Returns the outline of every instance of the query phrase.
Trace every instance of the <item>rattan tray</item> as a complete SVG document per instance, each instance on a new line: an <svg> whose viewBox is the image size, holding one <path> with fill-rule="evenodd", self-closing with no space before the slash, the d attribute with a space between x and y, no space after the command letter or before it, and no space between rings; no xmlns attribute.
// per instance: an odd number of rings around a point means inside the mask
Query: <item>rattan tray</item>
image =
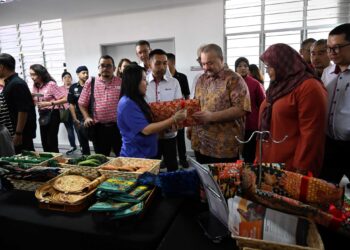
<svg viewBox="0 0 350 250"><path fill-rule="evenodd" d="M69 169L69 170L47 182L36 190L35 195L39 202L39 208L52 210L66 212L79 212L85 209L90 206L94 198L94 194L96 191L96 187L85 194L83 194L83 197L73 203L57 202L53 202L47 199L43 198L44 197L43 193L47 191L59 177L70 174L79 174L83 176L88 177L92 180L96 179L100 174L95 170L96 173L92 174L90 170L85 172L80 169Z"/></svg>
<svg viewBox="0 0 350 250"><path fill-rule="evenodd" d="M119 158L114 158L108 162L100 166L98 170L101 174L105 175L107 178L114 177L118 176L131 177L137 178L140 175L144 173L144 172L128 172L113 170L104 170L100 168L107 164L111 165L120 166L143 166L147 167L146 171L145 172L149 172L154 174L158 174L159 173L160 165L161 160L157 160L140 158L118 157Z"/></svg>
<svg viewBox="0 0 350 250"><path fill-rule="evenodd" d="M278 243L270 241L255 239L244 237L236 236L232 236L236 241L236 245L241 249L248 249L250 248L262 250L324 250L324 246L320 235L314 222L310 222L307 238L307 246L294 245Z"/></svg>

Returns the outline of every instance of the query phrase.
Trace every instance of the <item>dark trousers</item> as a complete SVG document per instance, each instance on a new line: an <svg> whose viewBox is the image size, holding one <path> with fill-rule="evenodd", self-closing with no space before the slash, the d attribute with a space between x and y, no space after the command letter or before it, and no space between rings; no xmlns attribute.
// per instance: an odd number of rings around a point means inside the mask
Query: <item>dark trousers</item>
<svg viewBox="0 0 350 250"><path fill-rule="evenodd" d="M158 151L157 158L160 159L163 155L163 161L162 159L161 166L167 167L167 171L176 171L178 168L177 156L176 145L176 137L168 139L159 139L158 142Z"/></svg>
<svg viewBox="0 0 350 250"><path fill-rule="evenodd" d="M64 123L66 130L67 130L68 138L71 148L72 147L76 148L75 137L73 124L73 120L69 112L69 116L68 121Z"/></svg>
<svg viewBox="0 0 350 250"><path fill-rule="evenodd" d="M331 139L327 135L326 139L325 154L323 166L320 177L321 178L330 182L339 183L341 179L344 174L350 179L350 166L345 162L349 162L350 145L350 141L340 141Z"/></svg>
<svg viewBox="0 0 350 250"><path fill-rule="evenodd" d="M75 124L74 125L75 130L77 134L79 143L82 149L82 154L85 155L90 155L90 150L89 141L87 137L86 128L84 127L84 123L82 118L80 121L80 125L79 126Z"/></svg>
<svg viewBox="0 0 350 250"><path fill-rule="evenodd" d="M44 126L40 126L40 132L42 145L45 152L59 152L58 145L58 134L60 122L60 117L59 110L55 109L54 111L53 109L51 116L51 120L49 124Z"/></svg>
<svg viewBox="0 0 350 250"><path fill-rule="evenodd" d="M17 146L15 146L15 153L18 154L22 153L23 150L30 151L35 151L33 142L33 138L29 137L28 136L23 134L22 137L22 144Z"/></svg>
<svg viewBox="0 0 350 250"><path fill-rule="evenodd" d="M106 124L98 123L94 126L96 126L96 138L93 142L95 153L104 155L109 156L112 149L116 156L118 157L120 153L122 142L120 133L119 128L118 128L116 123L108 123Z"/></svg>
<svg viewBox="0 0 350 250"><path fill-rule="evenodd" d="M177 140L177 149L180 162L181 163L185 162L187 161L186 152L185 136L184 129L179 129L181 130L178 130L176 138Z"/></svg>
<svg viewBox="0 0 350 250"><path fill-rule="evenodd" d="M238 157L230 158L217 158L204 155L197 151L194 151L195 155L196 161L201 164L218 163L230 163L234 162L238 160Z"/></svg>
<svg viewBox="0 0 350 250"><path fill-rule="evenodd" d="M255 158L256 148L256 134L255 134L248 143L243 144L243 150L242 154L244 159L244 162L251 163L253 163ZM247 141L250 137L254 131L248 130L245 131L245 136L244 140Z"/></svg>

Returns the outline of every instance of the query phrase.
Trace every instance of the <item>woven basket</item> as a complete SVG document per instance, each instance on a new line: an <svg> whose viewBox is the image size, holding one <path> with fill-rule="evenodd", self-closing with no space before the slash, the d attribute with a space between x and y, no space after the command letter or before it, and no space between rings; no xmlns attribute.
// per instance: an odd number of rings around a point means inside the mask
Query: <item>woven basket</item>
<svg viewBox="0 0 350 250"><path fill-rule="evenodd" d="M316 226L313 222L310 222L307 238L307 246L293 245L289 244L285 244L274 242L244 237L236 236L232 236L236 241L236 245L241 249L248 249L250 248L262 250L324 250L324 246Z"/></svg>
<svg viewBox="0 0 350 250"><path fill-rule="evenodd" d="M139 176L144 173L144 172L128 172L113 170L104 170L100 168L104 166L105 165L112 165L120 167L123 166L133 166L131 167L140 166L147 166L148 168L145 172L149 172L154 174L158 174L159 173L160 165L161 160L157 160L140 158L118 157L119 158L115 158L108 162L100 166L99 171L99 172L107 177L107 178L120 176L127 177L131 177L138 178L138 175Z"/></svg>
<svg viewBox="0 0 350 250"><path fill-rule="evenodd" d="M41 186L47 182L45 181L41 182L37 181L23 180L19 179L7 178L11 183L12 184L14 189L26 191L35 192L37 188ZM64 169L60 169L59 172L62 173L66 171ZM39 168L43 166L38 165L37 166L33 166L33 168L39 167Z"/></svg>
<svg viewBox="0 0 350 250"><path fill-rule="evenodd" d="M59 202L54 202L47 200L43 199L45 193L48 188L52 188L53 183L59 178L65 175L80 175L88 178L91 180L93 180L100 176L100 174L95 168L94 171L96 172L90 171L84 171L84 169L67 169L67 171L45 183L41 187L36 190L35 195L39 203L39 208L57 211L68 212L73 212L71 213L79 212L85 209L90 206L94 199L94 194L96 191L96 187L88 192L79 200L73 203Z"/></svg>

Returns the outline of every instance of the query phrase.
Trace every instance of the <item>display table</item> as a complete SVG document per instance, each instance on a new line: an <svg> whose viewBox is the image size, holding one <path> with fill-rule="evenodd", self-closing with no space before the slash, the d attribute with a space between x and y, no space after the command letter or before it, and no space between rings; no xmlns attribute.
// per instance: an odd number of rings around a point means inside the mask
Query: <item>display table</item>
<svg viewBox="0 0 350 250"><path fill-rule="evenodd" d="M208 210L208 205L195 200L191 200L187 199L183 204L180 210L169 229L159 246L157 250L191 250L195 249L206 250L237 250L237 248L234 240L229 236L223 240L219 243L214 243L207 237L205 235L202 229L197 221L198 214L204 211Z"/></svg>
<svg viewBox="0 0 350 250"><path fill-rule="evenodd" d="M10 191L6 192L0 192L0 223L1 227L0 242L0 249L27 249L33 247L36 249L100 249L113 246L113 249L156 249L162 239L168 230L184 200L180 198L174 199L164 199L157 195L148 209L142 218L134 218L126 220L117 221L112 223L97 221L96 222L92 214L87 211L77 214L72 214L39 209L37 201L32 192L20 191Z"/></svg>

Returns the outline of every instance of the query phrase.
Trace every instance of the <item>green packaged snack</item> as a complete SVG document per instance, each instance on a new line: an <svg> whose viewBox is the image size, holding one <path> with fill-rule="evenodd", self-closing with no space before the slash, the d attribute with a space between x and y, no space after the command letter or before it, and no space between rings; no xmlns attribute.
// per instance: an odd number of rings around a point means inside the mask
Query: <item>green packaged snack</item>
<svg viewBox="0 0 350 250"><path fill-rule="evenodd" d="M98 188L98 190L114 193L126 193L133 189L136 185L137 179L135 178L128 178L122 177L118 177L116 178L111 178L102 183Z"/></svg>
<svg viewBox="0 0 350 250"><path fill-rule="evenodd" d="M108 201L104 202L97 202L89 208L89 211L96 212L113 212L123 210L131 206L131 204L127 203L119 203L111 201Z"/></svg>
<svg viewBox="0 0 350 250"><path fill-rule="evenodd" d="M139 202L141 203L136 204L133 206L127 209L120 211L115 212L111 218L112 219L118 219L128 217L130 216L139 214L143 209L143 202Z"/></svg>

